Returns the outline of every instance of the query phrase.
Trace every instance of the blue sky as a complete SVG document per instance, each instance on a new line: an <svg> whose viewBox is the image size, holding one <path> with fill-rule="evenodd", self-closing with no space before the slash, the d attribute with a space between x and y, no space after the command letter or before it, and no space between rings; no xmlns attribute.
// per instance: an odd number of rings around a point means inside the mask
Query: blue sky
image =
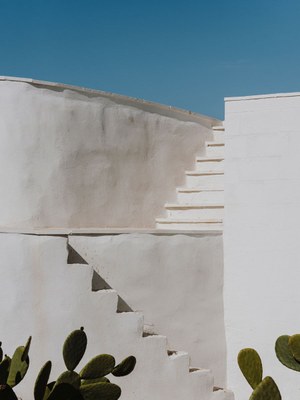
<svg viewBox="0 0 300 400"><path fill-rule="evenodd" d="M167 104L218 117L223 119L224 97L265 93L300 91L300 0L188 0L182 1L172 0L0 0L0 75L9 75L61 82L94 88Z"/></svg>

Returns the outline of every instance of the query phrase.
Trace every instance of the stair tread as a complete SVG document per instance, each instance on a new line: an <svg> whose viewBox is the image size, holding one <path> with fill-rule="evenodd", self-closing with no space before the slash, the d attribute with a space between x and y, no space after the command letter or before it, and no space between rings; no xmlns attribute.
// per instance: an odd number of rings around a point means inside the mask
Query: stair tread
<svg viewBox="0 0 300 400"><path fill-rule="evenodd" d="M196 162L212 162L217 161L217 162L225 160L224 159L224 157L219 156L213 157L205 156L201 156L203 157L198 157L196 158Z"/></svg>
<svg viewBox="0 0 300 400"><path fill-rule="evenodd" d="M217 131L225 131L225 127L221 125L222 126L212 126L212 130Z"/></svg>
<svg viewBox="0 0 300 400"><path fill-rule="evenodd" d="M196 170L192 170L194 171L185 171L185 174L188 175L200 176L205 175L224 175L224 172L220 172L210 171L204 172Z"/></svg>
<svg viewBox="0 0 300 400"><path fill-rule="evenodd" d="M177 192L181 193L206 192L224 192L224 189L213 189L210 187L190 187L192 188L184 187L179 187L178 189L177 187Z"/></svg>
<svg viewBox="0 0 300 400"><path fill-rule="evenodd" d="M205 144L206 142L206 146L214 147L215 146L224 146L225 144L225 142L223 141L206 141Z"/></svg>
<svg viewBox="0 0 300 400"><path fill-rule="evenodd" d="M224 208L224 204L218 203L205 204L203 203L196 204L188 203L183 204L175 203L166 203L165 206L166 209L188 209L186 208L192 209L196 208L197 209L201 209L212 208L210 209L219 208Z"/></svg>
<svg viewBox="0 0 300 400"><path fill-rule="evenodd" d="M216 224L218 223L219 224L223 222L223 219L219 218L196 218L190 219L184 218L186 219L172 218L158 218L157 217L156 222L161 223L191 223Z"/></svg>

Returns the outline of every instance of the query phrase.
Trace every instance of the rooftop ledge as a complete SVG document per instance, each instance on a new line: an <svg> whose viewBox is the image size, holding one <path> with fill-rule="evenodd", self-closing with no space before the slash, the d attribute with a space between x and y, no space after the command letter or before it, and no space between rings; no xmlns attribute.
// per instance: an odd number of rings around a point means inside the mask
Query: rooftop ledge
<svg viewBox="0 0 300 400"><path fill-rule="evenodd" d="M292 97L296 97L300 96L300 92L293 92L291 93L283 93L269 94L255 95L249 96L229 97L225 97L225 102L238 101L252 100L256 100L272 98L277 98Z"/></svg>
<svg viewBox="0 0 300 400"><path fill-rule="evenodd" d="M134 228L42 228L38 229L20 228L10 228L0 227L0 234L19 234L26 235L49 236L100 236L109 235L132 234L137 234L168 235L179 235L177 234L196 236L207 236L222 235L222 231L218 230L198 231L200 230L170 230L156 229Z"/></svg>
<svg viewBox="0 0 300 400"><path fill-rule="evenodd" d="M215 118L189 111L170 106L135 98L103 91L66 84L37 80L29 78L24 78L5 76L0 76L0 82L3 81L26 83L36 87L44 88L50 90L58 91L71 90L89 97L103 97L111 100L116 103L137 108L149 112L158 114L186 122L194 122L202 124L208 127L217 126L221 126L223 122Z"/></svg>

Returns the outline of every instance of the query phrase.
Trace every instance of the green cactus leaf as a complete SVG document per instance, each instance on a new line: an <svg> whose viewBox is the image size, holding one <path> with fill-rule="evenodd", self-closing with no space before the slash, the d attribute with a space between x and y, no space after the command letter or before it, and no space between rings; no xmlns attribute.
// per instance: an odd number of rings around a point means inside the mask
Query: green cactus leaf
<svg viewBox="0 0 300 400"><path fill-rule="evenodd" d="M1 363L3 359L3 355L2 342L0 342L0 361Z"/></svg>
<svg viewBox="0 0 300 400"><path fill-rule="evenodd" d="M272 378L268 376L255 388L249 400L281 400L281 395L279 390L276 384Z"/></svg>
<svg viewBox="0 0 300 400"><path fill-rule="evenodd" d="M81 380L81 385L94 384L104 382L108 382L109 384L110 380L109 379L105 377L100 377L102 378L91 379Z"/></svg>
<svg viewBox="0 0 300 400"><path fill-rule="evenodd" d="M41 369L36 380L34 388L34 399L37 400L43 400L45 396L47 390L47 386L52 366L51 361L47 361ZM49 395L50 391L48 388L48 393Z"/></svg>
<svg viewBox="0 0 300 400"><path fill-rule="evenodd" d="M281 335L277 340L275 345L275 349L276 355L280 362L288 368L289 368L296 371L300 371L300 364L293 356L292 350L291 349L289 345L289 342L290 336L286 335Z"/></svg>
<svg viewBox="0 0 300 400"><path fill-rule="evenodd" d="M81 328L70 333L66 339L64 343L63 350L63 355L64 361L66 366L69 371L73 371L77 366L81 360L85 352L87 345L87 337L82 327Z"/></svg>
<svg viewBox="0 0 300 400"><path fill-rule="evenodd" d="M27 341L24 347L24 349L21 359L22 362L28 359L29 349L30 349L31 339L32 339L31 336L30 336Z"/></svg>
<svg viewBox="0 0 300 400"><path fill-rule="evenodd" d="M18 400L17 396L16 395L10 386L6 385L3 389L0 389L0 399L3 400Z"/></svg>
<svg viewBox="0 0 300 400"><path fill-rule="evenodd" d="M81 380L79 374L73 371L65 371L59 376L56 382L55 386L60 384L63 383L67 383L71 385L76 389L78 389L80 388Z"/></svg>
<svg viewBox="0 0 300 400"><path fill-rule="evenodd" d="M0 364L0 385L5 385L7 382L8 377L9 373L10 366L11 360L8 356L5 356L5 357Z"/></svg>
<svg viewBox="0 0 300 400"><path fill-rule="evenodd" d="M81 386L80 391L84 399L85 400L117 400L121 395L121 391L120 387L114 384L110 383L100 383L96 384L86 385Z"/></svg>
<svg viewBox="0 0 300 400"><path fill-rule="evenodd" d="M120 377L125 376L129 374L134 370L136 363L136 359L134 356L130 356L126 358L119 364L113 369L112 374L117 377Z"/></svg>
<svg viewBox="0 0 300 400"><path fill-rule="evenodd" d="M289 346L292 352L294 358L299 362L300 362L300 334L296 334L291 336L290 335L289 342Z"/></svg>
<svg viewBox="0 0 300 400"><path fill-rule="evenodd" d="M71 385L67 383L61 383L53 388L48 398L48 400L83 400L83 398L79 390L77 390Z"/></svg>
<svg viewBox="0 0 300 400"><path fill-rule="evenodd" d="M84 379L94 379L102 377L110 373L111 373L115 366L115 361L114 357L108 354L102 354L97 356L90 360L82 370L80 373L81 378Z"/></svg>
<svg viewBox="0 0 300 400"><path fill-rule="evenodd" d="M21 346L16 349L12 358L10 368L9 375L7 380L7 384L12 387L16 386L24 377L28 369L29 365L29 359L28 354L25 360L23 361L22 361L24 354L26 350L26 347L22 346Z"/></svg>
<svg viewBox="0 0 300 400"><path fill-rule="evenodd" d="M260 383L262 381L263 371L261 359L258 353L254 349L250 348L245 348L240 351L238 355L238 364L242 373L252 388L255 389Z"/></svg>

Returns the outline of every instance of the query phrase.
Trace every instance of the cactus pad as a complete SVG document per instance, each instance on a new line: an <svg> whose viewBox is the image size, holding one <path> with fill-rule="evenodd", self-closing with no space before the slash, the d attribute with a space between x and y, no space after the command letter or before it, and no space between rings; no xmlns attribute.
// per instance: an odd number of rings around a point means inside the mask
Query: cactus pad
<svg viewBox="0 0 300 400"><path fill-rule="evenodd" d="M125 376L129 374L134 370L136 363L136 359L134 356L130 356L126 358L119 364L113 369L112 374L117 377Z"/></svg>
<svg viewBox="0 0 300 400"><path fill-rule="evenodd" d="M43 400L45 393L47 390L47 385L51 370L52 365L51 361L47 361L43 367L41 369L35 383L34 390L34 399L37 400ZM49 388L48 391L50 392Z"/></svg>
<svg viewBox="0 0 300 400"><path fill-rule="evenodd" d="M70 333L66 339L64 343L63 350L63 355L64 361L66 366L69 371L73 371L77 366L81 360L85 352L87 344L87 337L82 327L81 328Z"/></svg>
<svg viewBox="0 0 300 400"><path fill-rule="evenodd" d="M289 342L289 346L292 352L294 358L299 362L300 362L300 334L296 334L291 336L290 335Z"/></svg>
<svg viewBox="0 0 300 400"><path fill-rule="evenodd" d="M109 383L110 381L109 379L105 377L100 377L102 378L91 379L81 380L81 385L96 384L96 383L107 382Z"/></svg>
<svg viewBox="0 0 300 400"><path fill-rule="evenodd" d="M5 356L5 357L0 364L0 385L5 385L7 382L7 380L9 373L10 366L11 360L8 356Z"/></svg>
<svg viewBox="0 0 300 400"><path fill-rule="evenodd" d="M88 364L84 367L80 373L81 378L84 379L94 379L98 378L103 377L108 374L111 373L115 366L115 361L114 357L108 354L102 354L97 356L90 360Z"/></svg>
<svg viewBox="0 0 300 400"><path fill-rule="evenodd" d="M120 387L114 384L110 383L99 383L97 384L85 385L81 387L80 391L84 399L85 400L117 400L121 395L121 391Z"/></svg>
<svg viewBox="0 0 300 400"><path fill-rule="evenodd" d="M241 371L248 382L253 389L254 389L259 385L262 380L263 371L262 364L259 354L255 350L251 348L245 348L240 351L238 355L238 363Z"/></svg>
<svg viewBox="0 0 300 400"><path fill-rule="evenodd" d="M268 376L255 388L249 400L281 400L281 395L279 390L276 384L272 378Z"/></svg>
<svg viewBox="0 0 300 400"><path fill-rule="evenodd" d="M67 383L74 387L75 389L79 389L80 387L81 382L80 377L76 372L72 371L66 371L62 373L58 378L55 385L57 385L63 383Z"/></svg>
<svg viewBox="0 0 300 400"><path fill-rule="evenodd" d="M65 383L61 383L53 388L47 400L83 400L83 398L79 391L75 389L72 385Z"/></svg>
<svg viewBox="0 0 300 400"><path fill-rule="evenodd" d="M27 352L27 357L26 355L26 347L22 346L21 346L16 349L12 358L11 361L9 373L7 381L7 384L12 387L16 386L24 377L28 369L29 365L28 349ZM25 355L26 357L24 357L24 353Z"/></svg>
<svg viewBox="0 0 300 400"><path fill-rule="evenodd" d="M4 388L0 390L0 396L1 400L18 400L17 396L16 395L13 390L12 390L10 386L5 386Z"/></svg>
<svg viewBox="0 0 300 400"><path fill-rule="evenodd" d="M280 362L287 367L293 370L300 371L300 364L294 357L291 349L289 345L289 342L290 336L286 335L281 335L277 340L275 345L275 349L276 355Z"/></svg>
<svg viewBox="0 0 300 400"><path fill-rule="evenodd" d="M3 359L3 355L2 342L0 342L0 363Z"/></svg>

